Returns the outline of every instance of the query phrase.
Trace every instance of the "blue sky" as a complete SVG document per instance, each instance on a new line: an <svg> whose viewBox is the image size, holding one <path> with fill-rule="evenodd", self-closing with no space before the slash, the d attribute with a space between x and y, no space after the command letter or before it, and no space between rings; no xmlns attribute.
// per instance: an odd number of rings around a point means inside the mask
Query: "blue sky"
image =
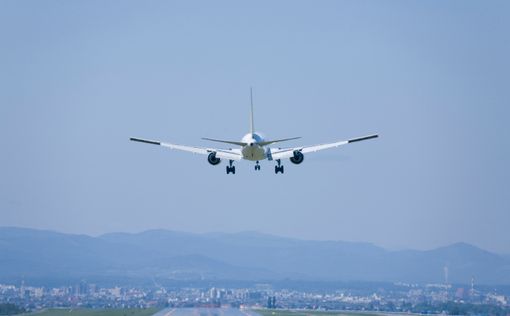
<svg viewBox="0 0 510 316"><path fill-rule="evenodd" d="M510 196L508 187L510 152L509 128L510 4L506 1L456 1L107 1L0 1L0 175L0 225L31 227L94 235L114 231L139 231L158 228L195 232L250 230L298 238L365 241L393 249L409 248L428 249L462 240L493 251L510 253ZM256 128L270 138L304 136L293 144L312 144L333 141L379 132L381 138L307 156L300 167L286 162L286 175L274 175L273 163L262 162L262 172L254 172L252 163L238 162L236 176L226 176L224 166L210 167L206 158L127 141L134 136L200 146L210 146L200 137L239 139L249 130L249 86L254 88Z"/></svg>

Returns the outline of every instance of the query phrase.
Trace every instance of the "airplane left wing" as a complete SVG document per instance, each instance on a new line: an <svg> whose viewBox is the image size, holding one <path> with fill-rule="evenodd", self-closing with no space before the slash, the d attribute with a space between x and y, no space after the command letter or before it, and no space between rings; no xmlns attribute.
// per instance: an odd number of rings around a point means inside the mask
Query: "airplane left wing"
<svg viewBox="0 0 510 316"><path fill-rule="evenodd" d="M168 143L158 141L136 138L130 138L131 141L133 141L150 144L162 146L171 149L183 151L198 154L207 155L211 153L216 153L216 157L231 160L241 160L242 156L239 150L225 149L206 148L200 147L186 146Z"/></svg>
<svg viewBox="0 0 510 316"><path fill-rule="evenodd" d="M282 149L271 149L271 156L272 160L290 158L294 156L294 152L298 151L304 154L306 153L310 153L337 147L351 143L376 138L378 137L377 133L372 135L361 137L337 142L324 144L308 146L299 147Z"/></svg>

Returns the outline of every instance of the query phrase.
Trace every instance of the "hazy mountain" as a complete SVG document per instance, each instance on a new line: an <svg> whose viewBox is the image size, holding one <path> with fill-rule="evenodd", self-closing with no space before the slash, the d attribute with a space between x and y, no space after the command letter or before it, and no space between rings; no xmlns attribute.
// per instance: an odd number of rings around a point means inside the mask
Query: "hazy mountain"
<svg viewBox="0 0 510 316"><path fill-rule="evenodd" d="M311 241L285 238L251 232L232 234L193 234L162 230L153 230L135 234L115 233L94 237L20 228L0 228L0 279L19 277L48 278L53 276L61 278L100 277L198 279L266 280L288 278L304 280L418 282L444 282L444 266L448 267L448 281L455 283L469 283L473 275L478 283L497 284L510 284L510 259L467 244L459 243L429 251L389 251L371 244L334 241Z"/></svg>

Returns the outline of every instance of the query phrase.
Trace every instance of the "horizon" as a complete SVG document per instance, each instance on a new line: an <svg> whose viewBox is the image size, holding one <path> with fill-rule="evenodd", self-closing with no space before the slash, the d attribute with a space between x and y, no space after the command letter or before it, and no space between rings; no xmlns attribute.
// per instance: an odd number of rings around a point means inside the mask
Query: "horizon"
<svg viewBox="0 0 510 316"><path fill-rule="evenodd" d="M5 228L19 229L34 230L44 232L48 232L67 235L84 236L95 238L110 234L125 234L136 235L148 232L155 232L159 231L195 235L202 235L204 236L217 234L228 235L253 234L278 238L302 241L333 242L357 244L366 244L375 246L389 252L410 251L429 251L456 246L461 245L465 245L503 257L510 255L510 253L501 253L492 251L464 241L458 241L443 245L438 246L434 248L421 249L417 248L411 248L393 249L382 246L370 241L354 241L344 240L322 239L305 239L298 237L279 235L257 231L250 230L233 232L209 231L211 232L191 232L162 228L156 228L139 231L127 232L129 231L116 231L106 232L96 235L81 233L65 232L56 230L39 228L16 226L0 226L0 229Z"/></svg>

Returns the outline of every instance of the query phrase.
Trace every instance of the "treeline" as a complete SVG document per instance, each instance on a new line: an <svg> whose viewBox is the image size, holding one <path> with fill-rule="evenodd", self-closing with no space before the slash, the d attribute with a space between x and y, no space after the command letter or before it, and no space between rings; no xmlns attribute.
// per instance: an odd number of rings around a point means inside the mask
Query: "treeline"
<svg viewBox="0 0 510 316"><path fill-rule="evenodd" d="M14 304L6 303L0 303L0 315L14 315L24 313L26 310L23 308L21 308Z"/></svg>

